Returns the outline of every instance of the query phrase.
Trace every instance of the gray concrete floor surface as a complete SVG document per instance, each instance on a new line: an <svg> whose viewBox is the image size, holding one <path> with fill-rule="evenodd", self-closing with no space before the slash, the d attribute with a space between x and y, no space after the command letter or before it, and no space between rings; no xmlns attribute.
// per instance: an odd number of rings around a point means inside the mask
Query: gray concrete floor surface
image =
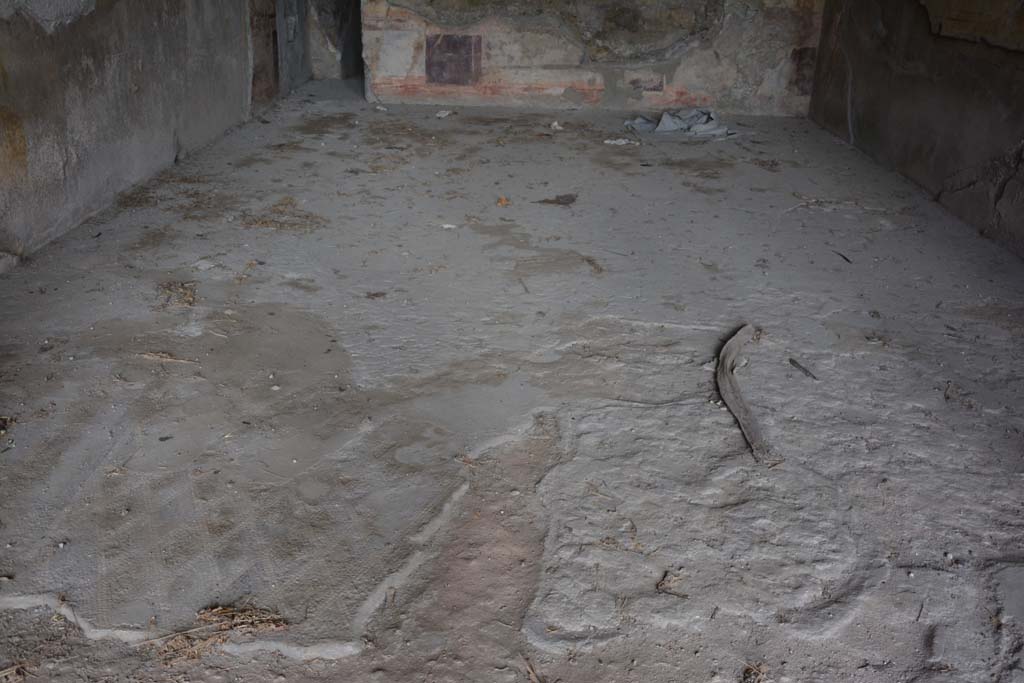
<svg viewBox="0 0 1024 683"><path fill-rule="evenodd" d="M649 682L1024 681L1024 263L948 215L919 189L802 119L732 118L736 136L719 142L642 135L639 145L605 145L624 134L620 114L462 109L440 120L434 107L373 107L337 83L314 83L153 180L0 279L0 414L12 418L0 445L0 666L21 664L40 680ZM715 358L724 341L745 322L761 329L735 374L776 458L756 463L714 384ZM213 605L263 608L288 622L282 629L228 632L197 658L168 661L165 635L197 626L197 610Z"/></svg>

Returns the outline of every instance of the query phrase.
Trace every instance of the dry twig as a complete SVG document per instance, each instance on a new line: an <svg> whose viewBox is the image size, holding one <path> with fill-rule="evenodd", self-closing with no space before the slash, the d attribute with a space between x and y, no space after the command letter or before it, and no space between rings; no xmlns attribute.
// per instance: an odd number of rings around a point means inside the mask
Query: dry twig
<svg viewBox="0 0 1024 683"><path fill-rule="evenodd" d="M768 677L767 667L765 663L760 663L756 664L746 664L739 683L767 683Z"/></svg>
<svg viewBox="0 0 1024 683"><path fill-rule="evenodd" d="M204 654L228 641L231 636L237 634L252 635L286 627L286 622L281 616L268 610L245 606L239 607L217 606L204 609L197 613L198 626L188 629L168 634L139 643L139 645L154 645L162 643L157 652L165 664L171 665L190 660L200 659Z"/></svg>
<svg viewBox="0 0 1024 683"><path fill-rule="evenodd" d="M136 355L142 358L155 361L179 363L186 364L200 364L196 361L179 358L167 352L143 352Z"/></svg>
<svg viewBox="0 0 1024 683"><path fill-rule="evenodd" d="M809 370L795 359L791 358L789 360L789 364L801 372L806 376L814 381L818 381L818 378Z"/></svg>
<svg viewBox="0 0 1024 683"><path fill-rule="evenodd" d="M0 683L12 683L25 680L30 674L23 664L15 664L0 671Z"/></svg>
<svg viewBox="0 0 1024 683"><path fill-rule="evenodd" d="M656 585L656 590L661 593L666 594L685 599L688 598L688 594L676 590L676 585L682 582L681 577L673 574L669 571L665 571L662 577Z"/></svg>
<svg viewBox="0 0 1024 683"><path fill-rule="evenodd" d="M545 679L537 672L528 658L521 654L521 657L526 667L529 678L531 683L545 683Z"/></svg>

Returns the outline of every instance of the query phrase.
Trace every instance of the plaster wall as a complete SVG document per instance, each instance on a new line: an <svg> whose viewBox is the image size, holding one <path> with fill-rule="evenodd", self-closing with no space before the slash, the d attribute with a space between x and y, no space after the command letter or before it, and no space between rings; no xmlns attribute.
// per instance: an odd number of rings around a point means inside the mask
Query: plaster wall
<svg viewBox="0 0 1024 683"><path fill-rule="evenodd" d="M363 0L363 42L369 95L381 101L523 105L568 108L584 106L629 110L704 105L731 112L782 115L805 115L808 106L820 27L821 0L633 0L626 2L566 0L508 3L495 0Z"/></svg>
<svg viewBox="0 0 1024 683"><path fill-rule="evenodd" d="M109 204L121 192L248 118L251 96L248 0L148 0L142 3L125 0L0 0L0 253L7 254L6 263L29 253Z"/></svg>
<svg viewBox="0 0 1024 683"><path fill-rule="evenodd" d="M1024 257L1024 50L1024 6L1009 0L978 3L968 0L828 0L811 112L811 118L884 164L917 182L957 216Z"/></svg>

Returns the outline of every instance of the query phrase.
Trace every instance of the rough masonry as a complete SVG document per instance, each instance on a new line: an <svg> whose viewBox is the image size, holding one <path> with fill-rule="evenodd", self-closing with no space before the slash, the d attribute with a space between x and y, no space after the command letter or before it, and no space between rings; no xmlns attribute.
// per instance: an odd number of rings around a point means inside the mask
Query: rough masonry
<svg viewBox="0 0 1024 683"><path fill-rule="evenodd" d="M1024 256L1024 55L1024 6L1005 0L981 4L962 0L864 0L830 0L827 4L811 116L815 121L841 136L886 166L896 169L925 188L939 202L983 233Z"/></svg>

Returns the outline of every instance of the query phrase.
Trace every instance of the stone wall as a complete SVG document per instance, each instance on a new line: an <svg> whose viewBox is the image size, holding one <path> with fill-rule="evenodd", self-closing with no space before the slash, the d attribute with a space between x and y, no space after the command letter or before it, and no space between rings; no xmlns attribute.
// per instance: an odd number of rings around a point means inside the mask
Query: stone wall
<svg viewBox="0 0 1024 683"><path fill-rule="evenodd" d="M521 0L511 3L500 0L363 0L363 43L369 96L387 102L478 103L564 107L587 106L639 110L706 104L725 111L762 114L806 115L811 90L823 0Z"/></svg>
<svg viewBox="0 0 1024 683"><path fill-rule="evenodd" d="M306 0L277 0L277 27L279 54L280 85L280 94L287 94L312 77L312 64L309 49L310 40L307 32L309 27L309 8Z"/></svg>
<svg viewBox="0 0 1024 683"><path fill-rule="evenodd" d="M336 0L310 0L307 11L307 25L308 45L311 65L312 77L317 80L341 77L340 33L341 21Z"/></svg>
<svg viewBox="0 0 1024 683"><path fill-rule="evenodd" d="M917 182L959 217L1024 257L1024 50L1024 6L1017 0L828 0L811 112L812 118L883 163Z"/></svg>
<svg viewBox="0 0 1024 683"><path fill-rule="evenodd" d="M0 0L0 251L19 256L29 253L109 204L117 194L247 118L251 99L251 79L248 0Z"/></svg>

